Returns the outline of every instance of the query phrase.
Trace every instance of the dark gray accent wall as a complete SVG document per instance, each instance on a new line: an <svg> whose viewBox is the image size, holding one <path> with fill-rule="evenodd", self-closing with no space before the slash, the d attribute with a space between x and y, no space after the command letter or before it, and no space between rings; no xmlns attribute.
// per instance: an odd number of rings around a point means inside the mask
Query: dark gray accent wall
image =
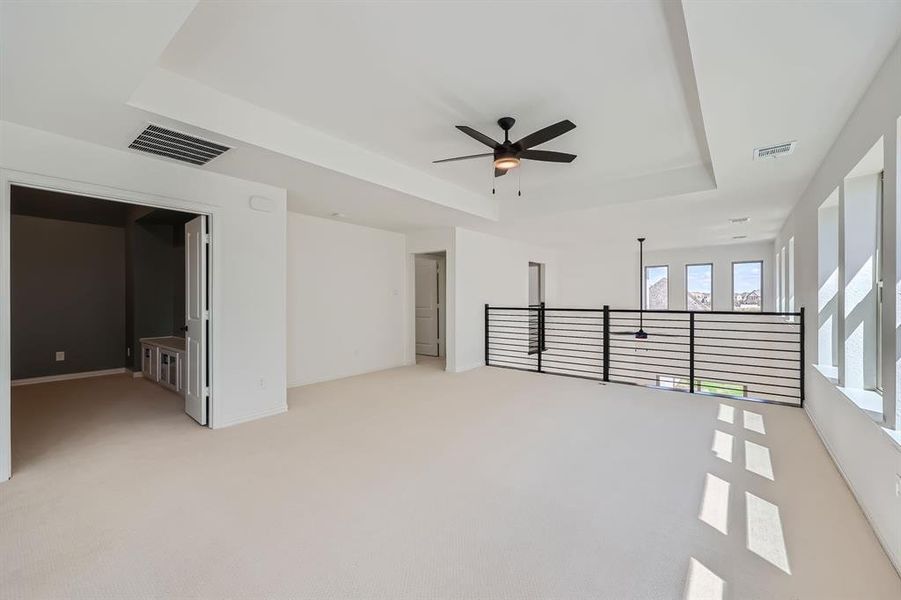
<svg viewBox="0 0 901 600"><path fill-rule="evenodd" d="M172 335L184 336L185 316L185 235L183 224L173 225L174 230L171 272L173 280L173 314Z"/></svg>
<svg viewBox="0 0 901 600"><path fill-rule="evenodd" d="M123 343L125 339L125 243L123 227L42 218L13 214L11 218L11 376L16 379L125 367ZM55 360L56 351L65 351L66 359L60 362Z"/></svg>
<svg viewBox="0 0 901 600"><path fill-rule="evenodd" d="M137 371L140 367L140 338L172 335L174 316L174 290L172 270L173 236L171 225L146 225L135 222L133 230L132 265L133 287L133 311L134 329L132 343L133 368Z"/></svg>
<svg viewBox="0 0 901 600"><path fill-rule="evenodd" d="M187 213L17 186L12 186L12 325L13 341L12 374L14 379L123 367L141 370L139 338L183 334L185 306L184 255L184 224L196 216ZM54 357L57 351L66 351L66 360L58 363ZM83 338L80 348L74 348L74 338Z"/></svg>
<svg viewBox="0 0 901 600"><path fill-rule="evenodd" d="M184 287L184 216L173 218L157 210L134 207L126 222L127 285L126 334L131 351L126 364L134 370L141 370L140 338L176 335L183 336L185 294Z"/></svg>

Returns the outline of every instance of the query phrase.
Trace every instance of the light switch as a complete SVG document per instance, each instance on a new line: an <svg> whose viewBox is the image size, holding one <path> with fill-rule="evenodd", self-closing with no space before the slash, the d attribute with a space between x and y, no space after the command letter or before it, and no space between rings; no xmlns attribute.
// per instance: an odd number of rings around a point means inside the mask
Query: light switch
<svg viewBox="0 0 901 600"><path fill-rule="evenodd" d="M55 360L59 362L60 361L64 361L65 359L65 352L63 351L57 351L55 354Z"/></svg>

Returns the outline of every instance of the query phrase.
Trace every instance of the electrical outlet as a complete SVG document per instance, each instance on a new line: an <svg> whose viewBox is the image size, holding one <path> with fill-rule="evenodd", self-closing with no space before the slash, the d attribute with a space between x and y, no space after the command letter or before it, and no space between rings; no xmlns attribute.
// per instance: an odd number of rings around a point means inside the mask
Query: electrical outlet
<svg viewBox="0 0 901 600"><path fill-rule="evenodd" d="M265 380L264 378L260 378L259 381L259 385L260 389L264 389L266 388L265 384Z"/></svg>
<svg viewBox="0 0 901 600"><path fill-rule="evenodd" d="M66 360L65 359L65 352L63 351L57 351L55 354L55 359L57 362Z"/></svg>

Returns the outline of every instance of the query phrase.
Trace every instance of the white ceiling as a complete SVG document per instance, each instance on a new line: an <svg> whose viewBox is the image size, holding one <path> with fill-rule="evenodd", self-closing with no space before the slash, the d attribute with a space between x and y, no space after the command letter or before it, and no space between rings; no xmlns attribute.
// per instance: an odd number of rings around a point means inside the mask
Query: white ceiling
<svg viewBox="0 0 901 600"><path fill-rule="evenodd" d="M490 193L493 177L492 158L433 166L434 159L480 153L487 148L452 128L464 123L502 141L496 118L506 115L517 117L513 140L567 117L578 125L576 130L542 147L580 155L571 165L528 162L521 171L530 194L504 210L508 215L534 201L538 212L548 212L553 204L579 207L618 199L598 197L596 191L609 182L651 177L684 169L704 169L709 160L696 139L662 3L547 2L519 3L513 11L509 3L425 3L358 2L260 4L216 2L200 4L161 56L161 67L298 122L482 194ZM512 177L504 178L504 196L508 196ZM658 183L657 192L671 191Z"/></svg>
<svg viewBox="0 0 901 600"><path fill-rule="evenodd" d="M630 3L584 2L481 3L426 2L256 3L128 3L2 4L0 118L123 149L144 122L152 121L227 141L236 148L203 168L287 187L290 209L325 216L341 211L350 221L401 231L427 226L460 225L551 244L591 244L603 237L649 236L652 248L730 242L740 233L752 240L772 238L901 32L901 2L733 3L651 1ZM544 146L580 155L572 165L529 163L521 170L523 197L515 196L516 174L501 178L493 196L490 159L432 165L434 159L483 151L480 145L452 128L464 123L500 139L494 119L507 114L517 117L514 139L566 117L578 128ZM795 139L799 141L795 155L774 161L752 161L752 148ZM751 216L750 224L730 227L729 217Z"/></svg>

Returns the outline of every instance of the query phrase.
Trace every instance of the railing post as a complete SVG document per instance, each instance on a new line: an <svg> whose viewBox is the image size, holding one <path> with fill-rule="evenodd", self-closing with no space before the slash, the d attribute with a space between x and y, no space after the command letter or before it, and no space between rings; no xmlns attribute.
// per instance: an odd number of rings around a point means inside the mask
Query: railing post
<svg viewBox="0 0 901 600"><path fill-rule="evenodd" d="M538 329L537 336L537 369L540 374L542 371L542 354L544 339L544 302L540 302L538 309L538 321L537 325Z"/></svg>
<svg viewBox="0 0 901 600"><path fill-rule="evenodd" d="M487 302L484 307L484 362L487 367L490 363L489 360L489 305Z"/></svg>
<svg viewBox="0 0 901 600"><path fill-rule="evenodd" d="M540 336L540 343L542 352L547 350L546 341L545 331L546 323L546 306L545 302L541 302L541 313Z"/></svg>
<svg viewBox="0 0 901 600"><path fill-rule="evenodd" d="M691 312L689 315L689 325L690 329L689 334L689 389L691 393L695 393L695 313Z"/></svg>
<svg viewBox="0 0 901 600"><path fill-rule="evenodd" d="M800 406L803 407L805 394L805 373L806 369L805 360L805 309L802 305L800 309L800 342L799 365L800 370L799 377L799 382Z"/></svg>
<svg viewBox="0 0 901 600"><path fill-rule="evenodd" d="M603 305L603 341L602 345L603 349L603 374L602 378L604 382L609 382L609 366L610 334L609 330L610 326L610 312L609 305Z"/></svg>

